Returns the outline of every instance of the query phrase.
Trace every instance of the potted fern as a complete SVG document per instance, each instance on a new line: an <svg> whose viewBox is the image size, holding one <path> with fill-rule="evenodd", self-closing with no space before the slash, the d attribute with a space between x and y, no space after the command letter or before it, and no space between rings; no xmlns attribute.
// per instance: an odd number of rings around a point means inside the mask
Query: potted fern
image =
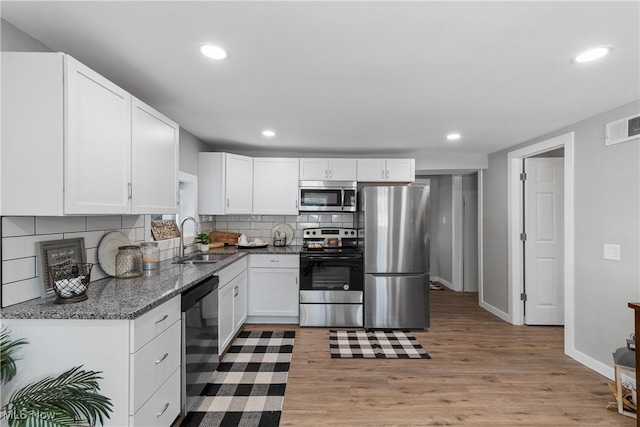
<svg viewBox="0 0 640 427"><path fill-rule="evenodd" d="M47 377L41 380L30 384L14 392L6 404L0 410L0 419L6 419L10 427L37 426L47 427L72 426L95 426L98 422L103 425L104 417L109 418L109 414L112 410L112 404L110 399L98 393L100 389L98 383L100 372L82 370L81 366L69 369L56 377ZM0 379L3 385L14 379L17 369L14 357L15 351L22 346L29 343L23 339L12 341L6 328L2 328L0 335Z"/></svg>

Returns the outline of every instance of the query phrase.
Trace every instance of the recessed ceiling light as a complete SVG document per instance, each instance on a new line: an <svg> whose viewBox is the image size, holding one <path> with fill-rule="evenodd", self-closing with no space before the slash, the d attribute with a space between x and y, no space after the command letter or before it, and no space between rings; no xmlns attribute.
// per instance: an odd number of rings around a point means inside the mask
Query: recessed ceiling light
<svg viewBox="0 0 640 427"><path fill-rule="evenodd" d="M212 59L219 60L223 60L228 58L229 56L228 52L222 48L218 46L207 44L199 46L200 52L205 56Z"/></svg>
<svg viewBox="0 0 640 427"><path fill-rule="evenodd" d="M262 135L269 138L274 137L276 135L274 131L272 130L267 130L269 129L262 131Z"/></svg>
<svg viewBox="0 0 640 427"><path fill-rule="evenodd" d="M578 55L574 58L572 60L573 63L584 63L594 61L603 57L609 53L613 49L610 47L596 47L583 52Z"/></svg>
<svg viewBox="0 0 640 427"><path fill-rule="evenodd" d="M458 133L451 133L446 136L447 140L452 141L453 141L457 140L461 138L461 135Z"/></svg>

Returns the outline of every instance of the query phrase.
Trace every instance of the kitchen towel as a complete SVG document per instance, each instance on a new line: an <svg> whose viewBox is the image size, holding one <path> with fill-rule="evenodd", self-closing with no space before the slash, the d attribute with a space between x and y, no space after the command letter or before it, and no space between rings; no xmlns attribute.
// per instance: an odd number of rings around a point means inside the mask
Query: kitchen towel
<svg viewBox="0 0 640 427"><path fill-rule="evenodd" d="M199 400L195 403L181 424L185 427L241 426L250 427L270 427L279 425L295 336L295 331L242 331L234 341L207 385L204 389Z"/></svg>
<svg viewBox="0 0 640 427"><path fill-rule="evenodd" d="M330 351L332 358L389 358L396 359L417 358L429 359L431 358L426 351L413 335L410 331L343 331L331 330L329 336Z"/></svg>

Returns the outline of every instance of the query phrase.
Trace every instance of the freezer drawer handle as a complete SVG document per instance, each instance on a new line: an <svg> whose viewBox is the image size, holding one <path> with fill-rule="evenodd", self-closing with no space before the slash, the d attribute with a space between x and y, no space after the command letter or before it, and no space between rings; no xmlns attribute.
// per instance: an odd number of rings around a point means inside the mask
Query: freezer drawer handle
<svg viewBox="0 0 640 427"><path fill-rule="evenodd" d="M413 274L391 273L370 273L372 276L377 277L392 277L413 278L422 278L426 276L427 274L425 273L417 274Z"/></svg>
<svg viewBox="0 0 640 427"><path fill-rule="evenodd" d="M167 402L164 407L162 411L156 414L156 417L160 417L161 416L165 413L168 408L170 404Z"/></svg>

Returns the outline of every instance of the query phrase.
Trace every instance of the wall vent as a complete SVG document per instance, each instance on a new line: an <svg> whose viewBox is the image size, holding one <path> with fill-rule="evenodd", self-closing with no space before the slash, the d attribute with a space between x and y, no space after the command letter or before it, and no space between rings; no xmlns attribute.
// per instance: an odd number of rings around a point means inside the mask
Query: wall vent
<svg viewBox="0 0 640 427"><path fill-rule="evenodd" d="M606 134L605 145L611 145L629 141L633 139L640 138L640 115L635 115L606 124Z"/></svg>

